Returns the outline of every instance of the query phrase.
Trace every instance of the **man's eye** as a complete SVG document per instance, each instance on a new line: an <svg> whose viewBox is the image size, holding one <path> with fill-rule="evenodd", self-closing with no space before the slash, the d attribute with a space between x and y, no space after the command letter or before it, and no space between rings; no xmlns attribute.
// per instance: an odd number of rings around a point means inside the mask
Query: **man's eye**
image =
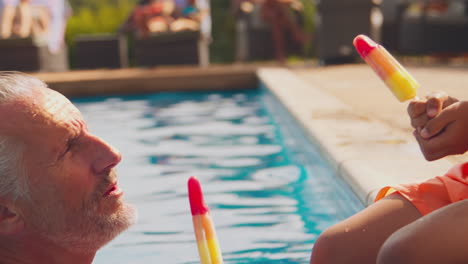
<svg viewBox="0 0 468 264"><path fill-rule="evenodd" d="M77 138L73 138L73 139L68 140L66 144L66 148L59 157L59 159L62 159L73 147L76 142Z"/></svg>
<svg viewBox="0 0 468 264"><path fill-rule="evenodd" d="M76 137L74 138L73 138L69 140L68 139L67 146L66 152L70 151L76 144L79 138L80 137Z"/></svg>
<svg viewBox="0 0 468 264"><path fill-rule="evenodd" d="M70 151L72 147L72 143L70 142L68 142L67 145L66 150L65 148L64 154L65 154Z"/></svg>

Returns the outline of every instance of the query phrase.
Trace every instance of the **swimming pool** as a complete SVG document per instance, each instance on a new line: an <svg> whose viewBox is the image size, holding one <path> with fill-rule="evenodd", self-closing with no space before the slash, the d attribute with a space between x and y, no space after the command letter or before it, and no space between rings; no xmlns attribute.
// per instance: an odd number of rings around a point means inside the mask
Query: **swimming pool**
<svg viewBox="0 0 468 264"><path fill-rule="evenodd" d="M325 228L362 209L362 205L346 185L334 173L323 157L281 105L265 88L240 92L206 93L162 93L144 96L79 99L73 101L83 113L92 131L121 150L124 158L118 168L121 185L125 191L127 199L136 206L139 212L139 222L97 253L95 263L199 263L187 195L186 182L189 176L195 175L200 179L215 223L225 263L308 263L312 246L319 233Z"/></svg>

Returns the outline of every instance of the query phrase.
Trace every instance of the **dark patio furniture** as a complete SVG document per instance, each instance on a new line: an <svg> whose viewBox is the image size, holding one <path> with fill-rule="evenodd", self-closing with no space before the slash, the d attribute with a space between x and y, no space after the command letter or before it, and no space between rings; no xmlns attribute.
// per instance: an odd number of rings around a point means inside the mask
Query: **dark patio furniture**
<svg viewBox="0 0 468 264"><path fill-rule="evenodd" d="M417 0L413 0L397 4L393 4L394 12L384 12L384 26L382 30L383 43L388 49L396 51L402 54L411 55L446 54L450 54L454 55L468 52L468 15L467 11L468 5L468 1L464 0L454 0L449 2L450 5L457 4L464 5L465 9L459 8L454 8L458 11L456 15L440 13L441 14L430 14L427 8L428 1ZM423 4L423 8L421 12L416 14L411 14L408 10L409 4L419 2ZM384 0L383 4L387 2L391 2L395 0ZM396 18L389 16L392 13Z"/></svg>
<svg viewBox="0 0 468 264"><path fill-rule="evenodd" d="M399 43L400 37L400 33L401 23L403 18L403 14L407 7L409 3L406 1L383 0L379 6L383 16L383 23L381 29L381 44L388 49L393 51L398 50Z"/></svg>
<svg viewBox="0 0 468 264"><path fill-rule="evenodd" d="M134 50L135 62L138 66L148 67L162 65L198 65L200 61L199 49L198 45L208 45L208 44L200 41L200 35L199 31L183 31L174 33L170 32L164 33L151 34L146 37L137 37L135 40Z"/></svg>
<svg viewBox="0 0 468 264"><path fill-rule="evenodd" d="M42 72L57 72L69 70L67 50L65 47L57 53L51 53L45 40L30 38L12 38L10 39L0 39L0 70L5 71L18 71L33 72L37 71Z"/></svg>
<svg viewBox="0 0 468 264"><path fill-rule="evenodd" d="M253 61L270 60L275 58L275 54L271 31L269 25L262 20L260 12L260 5L256 5L253 11L249 13L245 13L240 10L236 13L236 59L240 61ZM285 35L285 47L287 55L302 55L302 46L295 41L294 41L291 33L287 32ZM292 19L296 19L300 25L301 21L295 13Z"/></svg>
<svg viewBox="0 0 468 264"><path fill-rule="evenodd" d="M317 56L321 65L345 63L354 61L357 55L352 44L354 37L359 34L370 34L370 15L373 4L371 0L316 0L317 7L316 42Z"/></svg>
<svg viewBox="0 0 468 264"><path fill-rule="evenodd" d="M98 35L82 35L77 37L75 41L74 60L74 67L80 69L114 68L123 68L128 67L128 49L126 36L122 35L105 35L102 34Z"/></svg>

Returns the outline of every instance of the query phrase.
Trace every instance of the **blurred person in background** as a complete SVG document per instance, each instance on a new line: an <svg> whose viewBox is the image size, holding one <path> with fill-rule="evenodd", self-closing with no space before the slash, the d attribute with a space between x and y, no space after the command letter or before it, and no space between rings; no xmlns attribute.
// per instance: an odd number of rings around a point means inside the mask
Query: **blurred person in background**
<svg viewBox="0 0 468 264"><path fill-rule="evenodd" d="M31 35L32 23L33 22L32 15L32 10L31 5L29 0L19 0L19 3L17 7L17 14L16 18L18 22L14 24L12 29L15 35L19 37L23 38L27 37Z"/></svg>
<svg viewBox="0 0 468 264"><path fill-rule="evenodd" d="M31 7L28 0L1 0L0 3L1 13L1 17L0 21L1 25L1 30L0 34L1 38L9 38L13 36L20 37L27 37L30 35L32 23Z"/></svg>
<svg viewBox="0 0 468 264"><path fill-rule="evenodd" d="M129 32L134 31L137 35L142 37L146 36L151 32L176 32L186 30L200 30L202 38L211 40L211 20L208 0L141 0L131 13L126 21L122 25L119 30L121 32Z"/></svg>
<svg viewBox="0 0 468 264"><path fill-rule="evenodd" d="M32 15L31 34L34 37L43 38L47 38L49 33L50 26L51 20L50 12L49 8L47 4L47 0L32 0L31 5L32 5L31 10Z"/></svg>
<svg viewBox="0 0 468 264"><path fill-rule="evenodd" d="M23 38L30 37L47 39L47 44L51 53L57 53L64 48L64 37L67 19L71 14L71 8L66 0L0 0L1 15L0 36L3 38L18 37Z"/></svg>
<svg viewBox="0 0 468 264"><path fill-rule="evenodd" d="M151 32L177 32L185 30L200 30L200 35L198 45L198 52L201 67L209 65L209 44L212 40L211 33L211 22L210 5L209 0L149 0L141 0L133 10L127 19L122 25L119 30L120 33L133 32L139 37L146 37Z"/></svg>
<svg viewBox="0 0 468 264"><path fill-rule="evenodd" d="M35 37L44 37L48 32L50 20L50 12L46 0L3 0L0 5L2 7L1 36L2 38L19 37L23 38L32 36Z"/></svg>
<svg viewBox="0 0 468 264"><path fill-rule="evenodd" d="M200 29L200 21L201 19L200 14L200 10L197 8L195 0L188 0L186 3L179 11L178 17L176 19L171 25L171 31L176 32L187 30L195 31Z"/></svg>
<svg viewBox="0 0 468 264"><path fill-rule="evenodd" d="M169 31L170 25L174 19L172 16L175 9L175 2L172 0L152 0L149 5L146 6L146 12L144 12L145 17L145 22L149 31L153 33Z"/></svg>
<svg viewBox="0 0 468 264"><path fill-rule="evenodd" d="M270 25L275 53L276 58L281 65L286 63L286 37L287 31L291 33L293 39L299 44L304 45L308 39L293 16L291 9L298 10L302 10L302 3L298 0L263 0L261 12L263 20L269 25Z"/></svg>
<svg viewBox="0 0 468 264"><path fill-rule="evenodd" d="M170 24L173 22L175 13L177 8L177 3L173 0L140 0L127 19L122 25L119 30L119 32L133 32L140 37L146 37L150 33L166 32L170 30Z"/></svg>
<svg viewBox="0 0 468 264"><path fill-rule="evenodd" d="M174 0L175 4L177 10L182 10L187 4L187 0Z"/></svg>
<svg viewBox="0 0 468 264"><path fill-rule="evenodd" d="M72 10L67 0L41 0L46 2L46 6L49 11L50 20L48 34L48 46L51 53L57 53L61 51L65 46L65 39L64 39L67 21L72 14ZM38 1L34 0L32 1Z"/></svg>
<svg viewBox="0 0 468 264"><path fill-rule="evenodd" d="M12 32L13 20L16 12L15 7L17 5L17 1L13 0L0 0L0 38L8 38L10 37Z"/></svg>
<svg viewBox="0 0 468 264"><path fill-rule="evenodd" d="M231 0L231 8L236 24L236 53L235 57L237 62L243 62L248 60L251 54L249 48L251 42L250 38L249 30L263 28L265 24L263 20L260 17L261 4L263 3L263 0Z"/></svg>
<svg viewBox="0 0 468 264"><path fill-rule="evenodd" d="M195 0L196 6L199 11L200 27L200 36L198 44L198 51L200 63L200 66L205 67L209 65L209 45L212 41L212 37L211 33L212 27L211 11L210 4L210 0Z"/></svg>

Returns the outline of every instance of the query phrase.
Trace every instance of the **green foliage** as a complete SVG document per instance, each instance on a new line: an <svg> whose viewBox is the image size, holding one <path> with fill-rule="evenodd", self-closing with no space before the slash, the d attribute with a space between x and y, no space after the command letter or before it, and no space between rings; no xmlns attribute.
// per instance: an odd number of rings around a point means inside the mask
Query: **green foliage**
<svg viewBox="0 0 468 264"><path fill-rule="evenodd" d="M303 6L302 18L303 24L303 29L306 34L310 34L313 38L313 32L315 32L315 25L316 9L316 5L310 0L302 0ZM312 43L308 43L304 45L303 50L304 54L309 58L312 54L313 48Z"/></svg>
<svg viewBox="0 0 468 264"><path fill-rule="evenodd" d="M73 14L69 19L67 26L66 37L69 46L73 46L73 42L76 36L82 34L114 33L125 20L133 8L135 0L102 0L98 1L84 0L78 1L70 1L73 9Z"/></svg>
<svg viewBox="0 0 468 264"><path fill-rule="evenodd" d="M231 5L231 0L211 0L212 31L213 41L210 46L210 58L211 62L218 63L226 63L234 61L235 39L235 24L234 17L230 9Z"/></svg>

